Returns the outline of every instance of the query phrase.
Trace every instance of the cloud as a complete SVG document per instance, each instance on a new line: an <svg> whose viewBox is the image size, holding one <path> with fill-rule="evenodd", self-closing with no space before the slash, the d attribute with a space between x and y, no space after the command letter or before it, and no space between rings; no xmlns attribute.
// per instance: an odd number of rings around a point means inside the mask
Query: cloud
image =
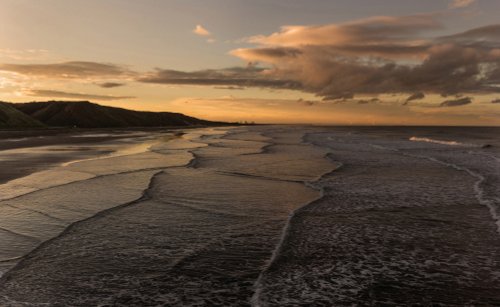
<svg viewBox="0 0 500 307"><path fill-rule="evenodd" d="M349 23L318 26L286 26L276 33L266 36L254 36L248 40L259 45L255 47L235 49L230 53L248 62L260 62L273 66L273 77L278 78L287 78L300 83L304 91L312 92L324 97L335 97L350 94L408 93L425 92L444 94L455 94L460 92L481 93L500 92L500 74L500 25L491 25L444 37L434 37L422 34L442 28L437 14L427 14L401 17L375 17Z"/></svg>
<svg viewBox="0 0 500 307"><path fill-rule="evenodd" d="M466 105L472 103L472 99L469 97L465 97L463 98L459 98L459 99L443 101L440 105L440 107L452 107Z"/></svg>
<svg viewBox="0 0 500 307"><path fill-rule="evenodd" d="M262 45L275 46L294 47L308 45L350 46L369 45L373 44L378 45L383 42L391 42L418 43L418 41L411 41L407 38L413 37L422 32L442 28L442 24L435 18L433 14L421 14L417 15L399 17L385 16L378 16L340 24L331 24L315 26L283 26L280 31L267 36L260 35L249 38L248 41Z"/></svg>
<svg viewBox="0 0 500 307"><path fill-rule="evenodd" d="M231 54L244 59L248 59L250 61L254 61L271 62L277 58L289 58L291 59L296 58L303 52L299 49L290 47L274 48L265 48L260 48L250 49L242 48L231 51Z"/></svg>
<svg viewBox="0 0 500 307"><path fill-rule="evenodd" d="M246 67L236 67L221 69L212 69L188 72L173 70L158 69L139 78L138 81L146 83L189 85L224 86L241 87L255 87L278 88L299 88L299 83L288 80L278 79L269 76L269 72L267 69L250 66Z"/></svg>
<svg viewBox="0 0 500 307"><path fill-rule="evenodd" d="M211 33L201 25L197 25L193 31L196 35L203 36L207 36L205 37L211 36Z"/></svg>
<svg viewBox="0 0 500 307"><path fill-rule="evenodd" d="M125 83L113 82L105 82L103 83L98 83L97 85L103 88L111 88L120 87L125 85Z"/></svg>
<svg viewBox="0 0 500 307"><path fill-rule="evenodd" d="M367 100L366 100L358 100L357 103L360 104L367 104L371 102Z"/></svg>
<svg viewBox="0 0 500 307"><path fill-rule="evenodd" d="M304 98L300 98L296 101L301 105L306 106L312 106L316 104L317 102L318 101L306 100L302 99Z"/></svg>
<svg viewBox="0 0 500 307"><path fill-rule="evenodd" d="M477 1L475 0L453 0L449 5L450 8L462 8L467 7Z"/></svg>
<svg viewBox="0 0 500 307"><path fill-rule="evenodd" d="M429 48L427 58L418 64L410 64L400 63L386 59L380 59L371 61L367 58L338 56L327 47L320 46L316 47L306 46L301 48L300 56L284 56L276 57L267 61L275 67L273 73L275 78L288 78L301 84L303 90L316 93L321 96L341 96L352 93L374 94L392 92L429 92L447 94L452 94L462 92L498 92L500 88L491 85L497 81L499 60L489 55L485 49L465 47L454 44L444 44ZM262 60L262 58L252 57L252 50L243 57L247 60Z"/></svg>
<svg viewBox="0 0 500 307"><path fill-rule="evenodd" d="M437 39L435 43L459 44L460 45L466 47L478 49L483 49L490 52L489 56L498 58L500 50L497 48L500 48L500 24L493 24L468 30L457 34L441 37Z"/></svg>
<svg viewBox="0 0 500 307"><path fill-rule="evenodd" d="M52 90L30 90L25 93L30 96L41 97L59 98L76 99L100 100L113 100L130 99L136 97L130 96L123 96L101 95L81 93L74 93Z"/></svg>
<svg viewBox="0 0 500 307"><path fill-rule="evenodd" d="M403 104L403 105L407 105L410 101L419 100L425 98L425 94L421 92L417 92L412 94L407 98Z"/></svg>
<svg viewBox="0 0 500 307"><path fill-rule="evenodd" d="M109 77L123 77L131 75L132 72L120 66L114 64L80 61L71 61L69 62L46 64L0 64L0 71L4 71L13 72L25 75L50 78L71 79L85 79Z"/></svg>
<svg viewBox="0 0 500 307"><path fill-rule="evenodd" d="M379 98L373 98L369 99L363 99L357 100L357 104L364 104L377 103L381 102Z"/></svg>
<svg viewBox="0 0 500 307"><path fill-rule="evenodd" d="M248 42L260 45L260 48L243 48L234 50L230 53L246 60L268 61L272 59L294 56L295 57L303 53L305 46L312 50L320 48L327 50L330 56L362 56L368 54L373 57L377 56L397 59L406 57L415 58L424 58L426 50L430 47L430 42L420 37L421 33L443 28L442 24L437 20L433 14L422 14L418 15L399 17L379 16L341 24L332 24L317 26L283 26L280 31L267 36L260 35L249 38Z"/></svg>
<svg viewBox="0 0 500 307"><path fill-rule="evenodd" d="M354 94L350 93L341 93L334 95L330 95L324 96L322 100L325 101L331 101L340 100L344 101L349 99L353 99L354 98Z"/></svg>
<svg viewBox="0 0 500 307"><path fill-rule="evenodd" d="M354 95L409 94L422 93L406 101L417 100L421 95L432 94L453 95L461 93L469 94L500 93L500 24L486 26L451 35L440 37L431 32L443 28L440 14L421 14L400 17L380 16L343 23L311 26L284 26L278 32L267 35L255 35L246 40L255 46L231 50L231 54L249 63L248 67L235 67L223 69L211 69L187 72L165 69L159 69L139 77L137 81L149 83L247 87L262 87L292 89L315 94L326 101L353 99Z"/></svg>
<svg viewBox="0 0 500 307"><path fill-rule="evenodd" d="M46 58L49 53L49 51L44 49L24 49L20 50L8 49L0 49L0 58L6 58L16 60L30 61L35 60L40 60L40 58Z"/></svg>
<svg viewBox="0 0 500 307"><path fill-rule="evenodd" d="M245 88L246 87L236 86L215 86L214 89L232 90L244 90Z"/></svg>
<svg viewBox="0 0 500 307"><path fill-rule="evenodd" d="M326 103L315 100L312 106L297 99L286 99L282 97L278 99L228 98L209 98L183 97L171 102L170 106L174 112L189 113L193 116L202 117L212 120L239 121L254 121L258 123L309 123L333 125L365 125L370 123L384 125L475 125L479 123L483 125L498 125L500 121L500 116L488 110L471 108L467 110L456 108L426 108L422 109L397 107L399 103L369 104L362 105L355 103ZM303 96L303 100L311 100Z"/></svg>

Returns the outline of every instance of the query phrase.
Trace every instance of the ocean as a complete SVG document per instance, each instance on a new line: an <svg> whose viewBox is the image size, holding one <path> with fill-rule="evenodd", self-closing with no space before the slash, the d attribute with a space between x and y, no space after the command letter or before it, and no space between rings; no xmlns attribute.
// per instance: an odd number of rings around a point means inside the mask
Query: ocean
<svg viewBox="0 0 500 307"><path fill-rule="evenodd" d="M178 132L132 134L118 142L84 145L89 155L83 155L75 145L39 146L0 152L0 162L22 157L70 151L74 158L11 179L0 186L0 306L181 306L408 305L500 305L500 128L476 127L327 127L305 126L247 126L191 129ZM73 136L88 138L104 136L97 133Z"/></svg>

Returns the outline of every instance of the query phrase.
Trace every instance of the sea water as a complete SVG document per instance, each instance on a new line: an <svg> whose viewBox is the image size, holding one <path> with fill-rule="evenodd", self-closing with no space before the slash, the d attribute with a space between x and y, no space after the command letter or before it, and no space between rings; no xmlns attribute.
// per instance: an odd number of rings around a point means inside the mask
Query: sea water
<svg viewBox="0 0 500 307"><path fill-rule="evenodd" d="M80 162L68 165L64 171L93 175L37 190L0 202L3 236L11 243L1 246L6 272L0 281L0 302L4 305L28 304L71 305L242 305L269 306L279 305L426 304L500 304L500 236L498 232L499 172L498 129L472 128L466 131L449 128L404 128L256 126L194 130L172 141L156 143L141 153Z"/></svg>

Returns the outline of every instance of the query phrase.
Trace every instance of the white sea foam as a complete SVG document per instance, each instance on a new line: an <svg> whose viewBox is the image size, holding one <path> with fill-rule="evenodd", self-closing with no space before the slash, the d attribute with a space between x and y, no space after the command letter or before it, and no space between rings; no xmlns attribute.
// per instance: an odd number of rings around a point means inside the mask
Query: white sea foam
<svg viewBox="0 0 500 307"><path fill-rule="evenodd" d="M480 145L468 143L464 143L456 141L450 141L440 140L424 137L419 137L413 136L409 138L410 141L419 142L423 142L439 144L444 145L455 146L474 147L481 147L484 145Z"/></svg>
<svg viewBox="0 0 500 307"><path fill-rule="evenodd" d="M496 273L498 269L494 261L498 248L493 243L499 238L490 217L498 224L497 206L500 202L495 185L498 173L495 156L478 157L469 154L495 154L496 150L484 150L461 146L437 146L428 142L417 144L407 141L411 134L401 135L407 131L393 130L405 138L370 134L349 135L334 130L330 136L318 133L311 136L314 144L328 146L332 151L332 157L345 163L345 167L335 175L322 178L319 185L325 185L325 197L295 214L288 238L280 249L274 265L260 276L252 302L254 306L285 305L357 305L376 304L403 305L422 302L455 305L459 302L470 301L472 305L480 305L490 298L474 298L477 292L476 282L479 270ZM481 277L481 286L487 285L493 294L498 287L497 278ZM460 295L447 297L440 292L447 293L450 284L457 288ZM454 140L463 140L450 133L446 138ZM488 206L490 215L480 204ZM474 251L468 251L467 246L474 246ZM409 294L404 297L400 296L401 291Z"/></svg>
<svg viewBox="0 0 500 307"><path fill-rule="evenodd" d="M497 211L498 209L493 200L487 198L484 191L481 187L485 180L484 176L465 167L450 163L445 162L432 157L419 156L443 165L451 167L457 170L466 172L471 176L477 179L474 185L475 196L479 203L487 207L493 220L494 220L497 227L497 231L500 235L500 216Z"/></svg>
<svg viewBox="0 0 500 307"><path fill-rule="evenodd" d="M268 261L266 267L262 270L254 284L254 293L250 300L251 305L255 307L263 306L263 303L261 299L262 292L264 291L263 282L264 276L267 271L279 255L284 245L284 243L289 232L291 221L298 211L308 206L318 200L324 197L324 187L320 186L316 184L323 176L340 168L344 165L340 162L335 162L337 163L332 163L332 168L328 170L323 174L318 174L315 180L311 181L303 181L304 185L312 189L319 191L319 196L314 200L294 210L290 213L282 232L280 239L278 243L272 253L271 257ZM305 137L306 139L307 134L304 134L301 138L302 142L310 145L314 145L312 143L306 142Z"/></svg>
<svg viewBox="0 0 500 307"><path fill-rule="evenodd" d="M471 176L477 179L474 185L475 196L479 203L487 207L489 211L491 216L494 221L497 228L497 231L500 235L500 215L496 204L494 200L486 197L484 191L481 187L486 179L483 175L468 168L463 166L452 163L446 162L430 156L413 154L402 152L395 148L373 144L369 145L375 148L397 152L403 155L410 157L426 159L439 164L461 171L465 172ZM495 158L496 161L498 161L498 157L490 156Z"/></svg>
<svg viewBox="0 0 500 307"><path fill-rule="evenodd" d="M103 155L96 157L86 159L76 160L68 162L63 163L62 166L68 166L79 162L97 160L110 158L115 157L125 156L142 153L146 152L157 142L151 141L152 142L141 143L132 145L124 146L123 145L112 152L108 154Z"/></svg>

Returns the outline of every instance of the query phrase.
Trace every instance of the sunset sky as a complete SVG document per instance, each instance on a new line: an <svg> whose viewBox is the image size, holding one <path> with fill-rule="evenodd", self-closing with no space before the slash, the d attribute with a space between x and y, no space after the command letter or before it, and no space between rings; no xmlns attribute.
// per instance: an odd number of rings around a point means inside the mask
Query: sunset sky
<svg viewBox="0 0 500 307"><path fill-rule="evenodd" d="M101 104L139 110L180 112L205 119L231 121L254 121L260 123L285 123L395 125L500 125L500 0L302 0L167 0L163 1L73 0L0 0L0 100L14 102L57 100L88 100Z"/></svg>

